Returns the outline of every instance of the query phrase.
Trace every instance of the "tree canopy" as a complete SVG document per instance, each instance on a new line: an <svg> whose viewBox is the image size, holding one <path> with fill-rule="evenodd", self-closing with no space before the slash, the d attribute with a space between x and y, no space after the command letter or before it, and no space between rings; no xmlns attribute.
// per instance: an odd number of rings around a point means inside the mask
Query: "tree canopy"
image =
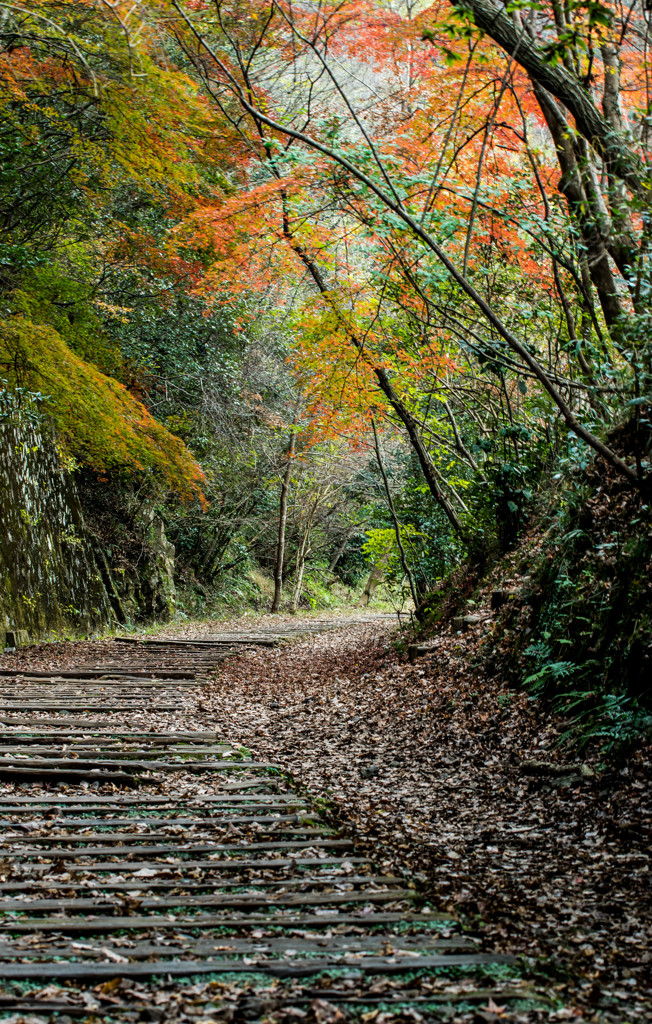
<svg viewBox="0 0 652 1024"><path fill-rule="evenodd" d="M599 457L635 492L649 491L650 318L650 99L646 64L649 12L593 2L522 4L343 0L299 5L278 0L161 0L134 4L41 0L28 8L2 4L0 239L3 291L2 372L8 385L40 393L65 447L81 465L97 473L112 469L190 503L173 513L178 542L210 573L254 554L271 571L278 558L275 501L269 494L286 480L296 506L284 566L301 581L310 552L325 572L342 542L361 567L366 528L387 532L418 605L435 579L464 557L481 560L513 545L532 507L541 479ZM363 480L374 481L371 511Z"/></svg>

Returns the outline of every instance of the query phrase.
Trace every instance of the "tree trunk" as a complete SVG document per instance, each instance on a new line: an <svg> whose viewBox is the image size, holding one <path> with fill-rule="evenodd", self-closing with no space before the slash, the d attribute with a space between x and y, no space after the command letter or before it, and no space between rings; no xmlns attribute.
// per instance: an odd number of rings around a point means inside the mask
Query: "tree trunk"
<svg viewBox="0 0 652 1024"><path fill-rule="evenodd" d="M352 524L347 530L341 542L333 556L329 565L329 572L334 573L336 567L345 550L354 531L360 524Z"/></svg>
<svg viewBox="0 0 652 1024"><path fill-rule="evenodd" d="M274 581L275 585L274 596L271 608L272 613L278 612L282 596L283 576L283 567L284 563L288 497L295 445L295 434L292 430L288 446L286 467L281 485L277 549Z"/></svg>
<svg viewBox="0 0 652 1024"><path fill-rule="evenodd" d="M587 262L593 284L597 292L607 325L612 328L624 314L624 310L609 260L609 255L604 239L610 235L606 225L601 225L602 211L597 210L590 190L586 188L569 124L558 104L537 82L533 82L533 90L553 139L561 172L559 191L565 196L571 216L578 225L586 250ZM585 167L584 179L588 172Z"/></svg>
<svg viewBox="0 0 652 1024"><path fill-rule="evenodd" d="M640 159L628 143L625 136L614 130L613 124L599 111L582 82L561 63L554 64L536 42L527 37L518 23L506 9L489 0L469 0L468 7L472 14L475 24L485 32L526 70L532 80L537 82L571 112L581 135L604 156L610 172L628 185L634 192L644 194L644 173Z"/></svg>
<svg viewBox="0 0 652 1024"><path fill-rule="evenodd" d="M296 577L293 595L290 609L293 614L296 613L301 595L303 579L306 561L309 550L307 546L310 532L310 525L308 525L304 533L297 552L296 567Z"/></svg>
<svg viewBox="0 0 652 1024"><path fill-rule="evenodd" d="M415 609L416 610L419 604L415 584L407 559L402 540L400 529L400 524L397 517L383 461L375 423L372 416L371 421L373 432L376 456L383 482L394 527L396 539L400 555L402 567L408 579L411 593Z"/></svg>
<svg viewBox="0 0 652 1024"><path fill-rule="evenodd" d="M456 535L461 539L465 539L465 531L451 504L439 485L435 474L433 465L419 431L417 421L397 395L384 368L376 366L374 371L380 387L407 430L410 441L419 461L424 476L432 496L440 507L449 521Z"/></svg>
<svg viewBox="0 0 652 1024"><path fill-rule="evenodd" d="M366 599L365 603L368 606L378 586L384 577L386 567L389 555L385 554L380 560L373 565L364 590L363 595Z"/></svg>

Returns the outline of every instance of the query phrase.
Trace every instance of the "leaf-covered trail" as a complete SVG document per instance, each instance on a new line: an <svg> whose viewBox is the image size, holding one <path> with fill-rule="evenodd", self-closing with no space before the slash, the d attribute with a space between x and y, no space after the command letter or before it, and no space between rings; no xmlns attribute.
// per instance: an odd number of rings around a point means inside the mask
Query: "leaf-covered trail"
<svg viewBox="0 0 652 1024"><path fill-rule="evenodd" d="M336 631L308 619L313 634L280 648L233 651L208 680L175 684L176 669L194 667L204 679L214 654L195 641L218 632L231 645L230 631L286 629L283 618L169 626L165 631L191 644L144 644L138 657L166 664L165 700L177 708L163 714L154 700L135 713L130 699L115 727L143 730L141 740L152 743L162 730L211 730L221 741L250 748L254 762L270 760L294 776L297 787L307 787L306 803L326 796L321 815L330 813L380 873L401 880L403 869L422 881L431 909L463 918L495 963L495 952L524 953L535 975L537 1002L525 1008L520 995L510 997L495 971L489 996L505 993L504 1007L479 990L475 995L487 1001L468 1008L470 977L433 974L420 983L445 992L453 1022L573 1020L608 1024L652 1020L650 993L646 988L645 924L649 919L649 757L644 750L619 774L560 769L555 720L545 710L481 674L475 656L486 622L461 635L442 629L432 654L412 666L396 648L397 635L386 621L343 621ZM307 1024L334 1024L345 1019L380 1024L398 1019L423 1020L414 1006L393 1013L366 1009L351 1018L298 986L268 993L267 983L209 980L190 986L171 980L125 991L133 999L155 1001L170 1020L187 1020L210 999L211 1019L283 1021L308 1014ZM29 678L33 701L49 676L70 668L69 679L56 679L57 700L74 691L94 708L107 675L83 683L82 665L111 663L118 675L135 657L130 645L105 641L40 645L0 656L8 702L14 704L17 675ZM179 807L165 775L158 779L156 769L143 775L140 786L163 787L174 813L186 813L187 795L207 789L195 778L178 778ZM374 987L376 1001L400 1002L402 991L389 979ZM82 999L84 993L48 986L39 995ZM222 882L225 893L208 892L209 901L231 900L232 882ZM118 952L100 947L87 956L131 955L126 945ZM370 996L366 979L355 978L348 979L361 996ZM40 938L44 956L60 955L47 937ZM101 986L88 994L96 1001L114 997ZM258 823L248 824L247 841L259 842ZM26 784L9 782L9 803L20 792ZM304 933L293 929L288 956ZM96 792L111 804L114 800L110 787ZM64 875L51 878L53 888L60 888ZM134 677L133 697L144 686ZM178 933L182 953L189 936ZM341 918L332 941L340 942ZM268 884L251 878L248 888ZM545 1010L539 996L553 999ZM115 679L116 694L127 689Z"/></svg>
<svg viewBox="0 0 652 1024"><path fill-rule="evenodd" d="M472 662L482 626L463 635L442 631L435 652L412 667L394 648L395 634L384 624L354 627L345 625L341 632L319 635L281 649L254 652L224 663L202 702L215 724L256 756L273 758L317 794L332 800L332 810L388 869L403 865L420 876L437 905L462 914L490 946L538 958L538 973L547 963L551 988L567 1003L559 1018L609 1021L652 1020L652 991L649 986L649 751L642 751L621 773L539 773L529 762L564 762L556 747L558 723L526 698L481 675Z"/></svg>
<svg viewBox="0 0 652 1024"><path fill-rule="evenodd" d="M327 824L309 794L297 794L288 777L225 743L224 732L206 728L209 713L202 698L211 669L237 653L340 627L340 621L300 620L278 627L194 633L192 627L172 637L122 637L89 643L40 645L23 651L6 651L0 662L0 811L3 846L0 885L0 1019L16 1024L66 1023L72 1017L117 1021L258 1021L277 1024L300 1017L310 1024L447 1018L462 1024L505 1004L521 1024L542 1020L550 1001L522 979L513 955L477 953L477 941L462 934L454 914L438 911L421 898L410 877L379 875L371 855L359 855L352 840Z"/></svg>

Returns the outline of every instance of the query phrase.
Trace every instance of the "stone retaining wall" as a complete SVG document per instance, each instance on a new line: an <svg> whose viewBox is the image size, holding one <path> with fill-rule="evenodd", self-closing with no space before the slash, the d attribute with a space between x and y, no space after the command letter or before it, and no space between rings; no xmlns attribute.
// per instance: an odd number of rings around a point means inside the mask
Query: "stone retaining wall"
<svg viewBox="0 0 652 1024"><path fill-rule="evenodd" d="M155 539L144 565L147 575L146 588L141 580L116 580L96 537L88 530L72 473L67 470L56 444L46 428L17 413L0 420L0 647L3 630L27 630L30 639L106 630L115 624L146 620L151 617L168 618L174 611L174 551L156 520L143 524L145 534ZM140 609L140 594L155 590L164 595L158 603L148 600L148 607Z"/></svg>

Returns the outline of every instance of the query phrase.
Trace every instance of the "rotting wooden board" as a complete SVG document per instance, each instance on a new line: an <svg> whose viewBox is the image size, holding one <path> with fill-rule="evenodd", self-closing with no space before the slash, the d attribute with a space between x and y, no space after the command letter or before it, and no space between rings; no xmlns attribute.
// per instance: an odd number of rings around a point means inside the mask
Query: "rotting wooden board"
<svg viewBox="0 0 652 1024"><path fill-rule="evenodd" d="M56 1014L58 1020L60 1015L69 1018L89 1018L89 1007L81 1003L74 1003L65 998L60 1000L6 996L0 996L0 1009L7 1012L16 1011L22 1014L35 1013L41 1016L45 1014ZM119 1012L122 1008L125 1012L134 1011L127 1003L120 1003L116 1000L112 1005L114 1012ZM151 1003L149 1009L155 1013L157 1008Z"/></svg>
<svg viewBox="0 0 652 1024"><path fill-rule="evenodd" d="M152 814L148 817L104 818L77 818L69 819L64 817L48 818L46 822L42 822L42 827L50 827L54 824L59 828L76 828L85 827L90 829L95 827L136 826L145 825L154 829L183 825L197 825L202 830L210 830L224 826L227 830L231 825L257 823L267 825L284 825L288 823L302 824L313 820L316 816L307 812L303 814L258 815L221 817L209 816L184 817L180 815L157 817ZM35 831L38 827L34 818L29 825ZM0 815L4 817L4 811L0 808Z"/></svg>
<svg viewBox="0 0 652 1024"><path fill-rule="evenodd" d="M104 668L72 671L57 671L53 673L45 671L38 671L31 669L0 669L0 677L15 678L54 679L75 679L86 680L103 679L108 674L115 673L116 676L123 676L139 680L156 680L158 675L153 671L145 671L140 667L129 668L125 667L121 669ZM195 675L191 672L168 670L165 675L165 680L195 680Z"/></svg>
<svg viewBox="0 0 652 1024"><path fill-rule="evenodd" d="M0 765L8 764L16 764L29 758L31 764L40 765L49 762L48 766L58 767L57 761L70 762L70 758L61 755L73 754L73 759L88 768L90 752L93 756L91 764L100 767L111 765L123 765L136 767L150 762L142 762L143 754L142 746L118 743L104 747L90 741L84 744L62 743L56 747L12 747L0 745ZM167 747L157 744L152 752L159 758L165 758L165 765L182 766L186 763L196 764L210 763L216 765L226 763L243 764L243 757L235 748L194 745Z"/></svg>
<svg viewBox="0 0 652 1024"><path fill-rule="evenodd" d="M61 743L55 746L51 744L46 746L37 743L24 745L3 745L0 738L0 757L20 754L41 758L50 754L55 755L69 750L82 754L92 751L96 757L118 754L122 757L143 757L142 743L117 739L113 742L104 740L99 746L100 737L89 738L77 742L73 739L62 739ZM233 747L226 744L214 745L207 743L182 743L151 743L156 753L162 749L165 754L171 756L179 756L234 755L242 759L242 755Z"/></svg>
<svg viewBox="0 0 652 1024"><path fill-rule="evenodd" d="M88 806L113 808L123 806L137 806L161 808L195 807L228 806L250 805L255 801L254 807L267 807L272 804L276 804L280 807L291 805L309 806L304 798L280 793L276 791L268 794L259 792L260 787L269 788L268 782L233 783L227 791L218 796L206 794L198 798L160 796L126 796L122 795L108 796L69 796L59 797L45 794L41 797L22 797L0 798L0 813L4 813L4 807L27 811L41 806L66 807ZM256 788L256 792L241 793L240 790Z"/></svg>
<svg viewBox="0 0 652 1024"><path fill-rule="evenodd" d="M259 880L220 879L212 875L201 882L196 879L177 878L167 881L153 881L151 877L137 881L108 882L104 879L79 877L87 872L77 871L73 881L65 882L52 877L35 879L23 876L21 881L0 883L0 893L17 892L22 893L59 891L80 893L87 889L91 891L128 892L134 890L142 891L145 884L148 892L170 891L191 893L208 889L213 893L220 889L241 888L255 890L273 887L280 888L284 891L289 888L331 886L345 884L352 886L370 884L378 885L401 884L405 880L398 876L322 874L308 874L303 877ZM159 871L152 874L164 875L168 873L165 868L172 865L159 865Z"/></svg>
<svg viewBox="0 0 652 1024"><path fill-rule="evenodd" d="M97 795L89 795L61 796L50 793L27 797L15 796L0 798L0 807L9 803L27 806L44 805L90 804L141 805L165 804L201 806L205 804L218 803L225 799L230 803L238 800L247 801L253 799L263 801L267 799L282 800L284 794L278 792L278 785L281 780L280 774L268 774L260 778L230 782L222 781L212 794L203 792L199 797L184 795L177 800L170 796L138 795L131 796L113 795L109 796ZM294 801L301 799L293 794L288 794L287 799ZM271 789L272 793L262 794L258 791L262 788ZM255 793L243 793L239 791L256 789Z"/></svg>
<svg viewBox="0 0 652 1024"><path fill-rule="evenodd" d="M2 706L3 711L53 711L61 713L72 711L91 711L98 712L102 715L113 714L117 712L134 710L135 705L103 705L97 701L93 703L77 701L73 703L56 703L52 701L40 703L29 703L21 702L14 705L4 702ZM188 711L188 706L183 703L174 703L170 705L147 700L142 702L148 711Z"/></svg>
<svg viewBox="0 0 652 1024"><path fill-rule="evenodd" d="M150 702L177 698L179 702L193 692L188 686L163 686L156 683L146 687L128 688L124 684L107 683L94 687L91 692L80 685L73 687L66 685L53 683L49 686L23 685L19 696L14 689L10 691L0 689L0 697L3 707L6 702L10 702L18 697L28 699L31 703L48 702L55 700L60 704L76 700L83 696L90 702L94 700L106 700L108 694L114 702L128 703L138 700L146 700Z"/></svg>
<svg viewBox="0 0 652 1024"><path fill-rule="evenodd" d="M135 690L147 692L157 689L185 691L193 690L197 685L196 678L176 680L157 678L143 678L130 676L114 677L107 673L92 679L92 691L97 692L109 688L123 690L127 692ZM40 689L49 693L54 688L63 691L67 689L81 689L85 681L82 677L62 676L40 677L25 673L19 677L11 684L3 681L3 677L0 672L0 693L12 694L16 692L16 687L19 683L21 695L27 689Z"/></svg>
<svg viewBox="0 0 652 1024"><path fill-rule="evenodd" d="M214 648L223 653L224 648L230 648L235 644L243 646L273 646L290 638L280 635L276 637L245 637L235 640L231 638L204 640L160 639L141 639L126 637L115 637L115 642L138 645L142 649L161 649L180 648L184 650L204 650Z"/></svg>
<svg viewBox="0 0 652 1024"><path fill-rule="evenodd" d="M36 768L67 769L72 763L79 769L91 770L118 767L128 767L131 771L158 772L172 772L183 770L194 772L203 770L210 771L218 771L231 769L268 770L275 771L277 766L264 762L253 762L242 759L236 760L221 759L213 761L182 761L138 760L112 757L92 759L86 759L82 757L68 758L42 758L32 757L28 762ZM28 760L0 756L0 772L9 768L22 768Z"/></svg>
<svg viewBox="0 0 652 1024"><path fill-rule="evenodd" d="M34 834L29 836L29 842L34 843L59 844L85 844L100 841L106 844L112 843L121 844L146 840L151 837L145 831L113 833L98 831L85 833L55 833L43 835ZM288 833L294 835L302 835L322 837L333 833L329 833L326 826L318 827L292 827L281 823L278 828L270 827L257 831L257 835L266 834ZM167 826L172 836L179 837L179 848L184 849L188 841L186 832L179 836L174 821L160 824L164 827ZM224 828L218 829L210 822L206 822L203 828L197 831L212 834L216 832L228 832L230 823L224 822ZM12 842L18 838L25 839L24 833L11 835ZM20 845L16 843L16 852L20 852ZM155 842L158 837L153 835ZM163 835L162 839L169 839Z"/></svg>
<svg viewBox="0 0 652 1024"><path fill-rule="evenodd" d="M335 925L342 925L369 928L379 925L396 924L421 926L433 922L454 922L454 915L433 913L425 914L398 912L375 912L352 914L325 911L317 914L254 914L240 915L232 913L221 915L199 913L191 915L108 916L33 918L0 922L0 934L14 934L40 932L59 932L63 934L107 934L117 930L135 930L216 929L248 930L252 928L278 928L287 929L322 928Z"/></svg>
<svg viewBox="0 0 652 1024"><path fill-rule="evenodd" d="M438 1020L443 1010L448 1018L456 1004L460 1002L459 988L455 986L450 992L430 993L426 995L418 995L418 990L401 988L396 992L371 993L360 996L355 994L355 990L337 990L328 986L328 1002L342 1008L364 1009L373 1006L386 1005L390 1012L395 1007L399 1013L415 1004L424 1014L432 1007L438 1007ZM89 1008L80 1002L74 1003L68 1000L34 999L22 997L0 997L0 1009L43 1014L56 1013L72 1018L89 1017ZM509 988L464 990L464 1004L488 1004L490 999L496 1006L502 1003L526 1002L547 1008L553 1004L552 1000L540 993L525 987L508 989ZM135 1019L133 1014L137 1011L139 1021L146 1018L157 1020L161 1011L159 1006L153 1002L148 1003L141 997L136 1011L133 1004L112 997L111 1005L111 1015L124 1013ZM316 1000L323 1000L325 994L323 989L305 989L291 993L291 1007L310 1006ZM257 998L256 1008L260 1014L271 1013L283 1005L283 993L276 991L266 999ZM68 988L70 1000L79 996L78 989ZM210 1008L207 1020L219 1020Z"/></svg>
<svg viewBox="0 0 652 1024"><path fill-rule="evenodd" d="M55 783L68 782L76 783L89 781L115 785L132 787L137 785L135 777L127 773L107 771L103 772L92 772L67 768L58 769L36 768L12 768L0 767L0 782L4 779L26 783L41 782Z"/></svg>
<svg viewBox="0 0 652 1024"><path fill-rule="evenodd" d="M43 729L36 726L30 729L26 726L12 730L8 730L0 734L0 742L8 738L20 737L23 742L28 742L33 737L36 743L41 738L48 738L60 737L65 740L79 736L91 740L96 737L105 738L132 738L149 742L155 746L172 744L186 740L196 742L219 742L218 733L211 731L183 731L163 733L141 732L134 730L80 728L76 729ZM222 744L227 747L231 744Z"/></svg>
<svg viewBox="0 0 652 1024"><path fill-rule="evenodd" d="M418 995L415 989L402 990L392 993L354 995L351 991L335 989L329 986L328 991L328 1002L340 1005L361 1006L384 1004L398 1004L399 1008L414 1004L424 1007L431 1005L452 1007L461 1001L472 1004L483 1003L487 1004L490 998L496 1006L502 1002L523 1001L531 1001L548 1007L553 1001L549 998L528 988L513 988L464 990L461 994L457 988L450 992L429 993L425 995ZM307 989L302 996L292 1001L304 1005L324 996L323 989Z"/></svg>
<svg viewBox="0 0 652 1024"><path fill-rule="evenodd" d="M297 868L323 866L354 865L370 864L369 858L357 857L341 857L283 858L258 859L254 858L231 858L223 860L213 860L209 858L201 861L177 860L166 858L160 861L126 861L122 859L111 861L101 861L82 865L75 859L66 858L64 854L61 859L57 858L57 865L68 871L82 872L85 876L92 873L107 873L118 872L122 874L134 873L144 868L161 872L167 869L197 870L206 873L214 871L231 871L236 873L245 870L264 870L268 873L275 870L286 872L288 868ZM48 864L29 862L28 867L43 872L51 870Z"/></svg>
<svg viewBox="0 0 652 1024"><path fill-rule="evenodd" d="M271 954L291 955L297 953L359 953L364 955L377 954L400 956L432 952L436 950L458 950L477 951L478 941L463 936L444 938L434 935L400 936L390 933L365 935L362 939L352 935L309 939L295 936L263 937L254 939L231 936L225 937L193 939L186 936L183 943L166 942L165 954L175 957L191 955L239 955L257 958ZM53 939L48 941L48 951L53 955L88 959L93 957L106 959L107 951L132 959L159 957L161 953L160 943L144 942L136 938L132 941L121 937L119 945L113 945L109 939L96 946L88 942L63 942ZM30 949L18 939L14 944L0 940L0 958L16 958L28 955L32 961L45 955L46 950Z"/></svg>
<svg viewBox="0 0 652 1024"><path fill-rule="evenodd" d="M93 729L97 728L106 730L113 720L104 718L98 719L90 718L58 718L54 720L55 724L60 723L62 728L68 728ZM18 725L25 726L33 725L36 730L43 725L52 726L53 722L52 718L40 719L33 716L15 715L4 715L0 713L0 724L12 726ZM120 718L115 721L121 722Z"/></svg>
<svg viewBox="0 0 652 1024"><path fill-rule="evenodd" d="M164 960L140 964L98 964L51 962L47 964L26 964L0 963L0 977L10 980L45 977L65 979L104 980L119 976L127 978L140 978L165 975L186 977L201 974L224 973L264 973L279 977L298 977L316 975L329 970L359 970L360 963L347 964L339 960L330 960L325 958L293 963L281 963L277 961L260 959L251 964L246 964L238 960ZM514 963L516 958L499 954L454 954L444 955L424 956L410 966L411 970L417 969L485 965L495 963ZM371 973L394 973L406 970L405 964L392 958L370 958L363 963L365 971Z"/></svg>
<svg viewBox="0 0 652 1024"><path fill-rule="evenodd" d="M16 843L12 848L12 856L16 859L28 859L36 856L42 859L59 859L66 853L76 858L105 855L121 856L126 857L146 854L150 855L218 852L227 853L232 856L252 850L261 851L268 851L294 849L313 849L318 847L337 848L352 848L353 844L347 840L338 840L316 839L309 841L283 841L272 843L257 842L244 845L234 845L211 843L196 844L182 841L176 844L145 844L130 846L90 846L71 851L59 849L43 849L36 847L31 847Z"/></svg>
<svg viewBox="0 0 652 1024"><path fill-rule="evenodd" d="M145 810L150 809L150 815L144 819L129 818L121 819L125 824L142 820L154 823L160 819L155 816L164 811L175 812L168 818L172 822L178 822L177 814L188 813L193 807L208 812L186 820L195 821L216 821L235 822L234 814L247 811L250 818L239 820L263 821L262 817L257 817L271 811L279 815L284 811L291 811L296 815L316 821L315 813L306 802L301 800L283 802L255 803L251 801L226 802L226 797L224 801L214 805L200 804L174 804L169 802L154 806L144 805ZM67 813L91 813L108 815L120 811L120 806L85 804L46 805L41 809L41 805L15 805L7 806L0 804L0 819L8 821L17 814L34 816L46 812L48 821L56 820L58 824L63 825L70 823ZM78 819L79 823L89 820L95 820L99 823L106 823L107 819L101 816L94 819ZM222 819L215 819L214 814L224 815L230 811L234 813ZM55 819L51 818L55 810L60 815ZM132 805L135 811L140 805L136 803Z"/></svg>
<svg viewBox="0 0 652 1024"><path fill-rule="evenodd" d="M270 895L259 893L228 895L188 895L181 893L172 897L143 897L138 900L138 909L153 909L183 907L215 907L239 909L244 907L305 906L323 906L364 902L373 903L393 902L414 899L414 890L398 889L394 890L351 891L335 893L277 893ZM21 912L62 909L61 898L45 899L35 897L29 900L4 899L0 901L0 911L11 912ZM66 911L77 910L93 910L122 909L122 901L117 897L65 898Z"/></svg>

